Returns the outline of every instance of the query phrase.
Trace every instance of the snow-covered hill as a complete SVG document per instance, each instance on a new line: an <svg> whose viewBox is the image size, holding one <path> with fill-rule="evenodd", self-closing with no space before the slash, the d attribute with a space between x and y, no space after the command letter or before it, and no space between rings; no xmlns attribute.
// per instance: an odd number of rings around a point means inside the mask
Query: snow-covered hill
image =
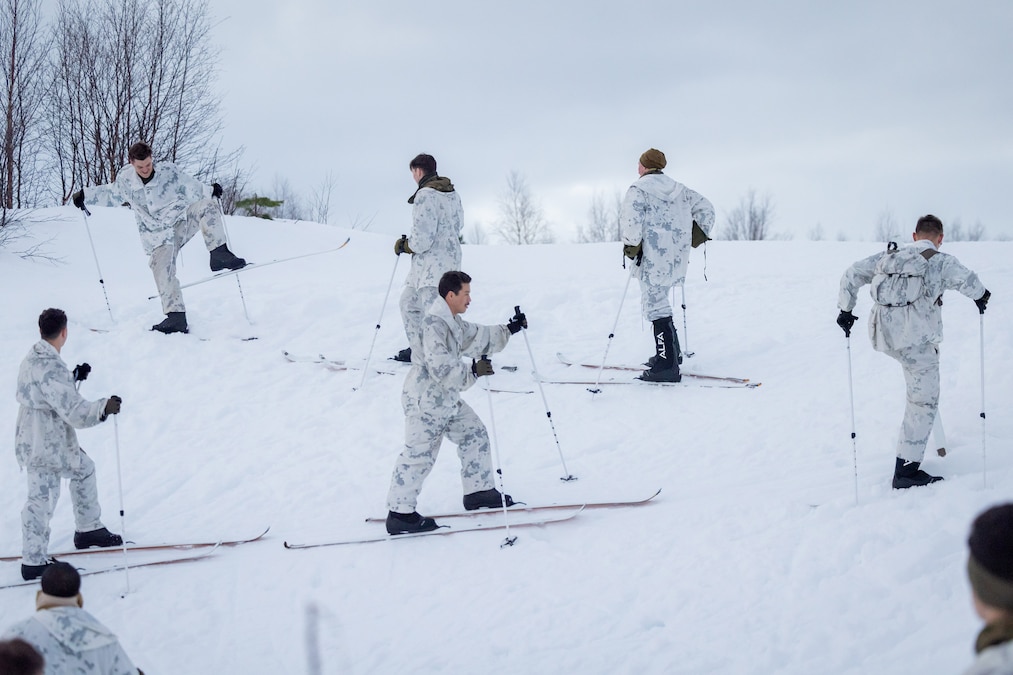
<svg viewBox="0 0 1013 675"><path fill-rule="evenodd" d="M684 347L694 352L684 370L752 378L759 389L609 387L593 398L581 385L544 385L559 440L558 449L530 371L569 376L554 354L600 362L628 280L617 245L465 246L463 268L474 277L468 321L502 324L519 304L529 317L530 353L519 335L493 363L519 367L493 376L493 383L536 391L492 396L496 436L508 493L531 504L661 495L648 507L587 511L566 524L517 531L517 545L501 550L502 531L292 552L281 544L376 530L362 518L382 514L390 472L403 440L399 375L371 375L357 392L360 374L285 362L281 351L364 359L375 335L378 362L405 345L396 303L409 261L394 262L391 237L312 224L229 218L236 253L259 262L351 243L341 251L239 274L252 324L246 320L234 278L184 290L192 334L167 336L147 331L162 316L129 210L95 209L90 224L114 320L110 320L81 215L69 208L41 213L60 217L32 230L64 264L27 261L0 251L2 294L0 436L8 439L0 468L0 551L18 553L25 484L12 453L18 363L37 338L36 317L47 306L61 307L72 319L64 361L94 366L81 391L93 399L117 392L125 400L118 424L127 535L137 541L213 539L251 535L270 524L269 538L198 563L132 572L126 598L122 573L84 579L85 606L116 631L136 663L148 673L307 673L309 636L315 636L324 673L838 673L957 672L970 662L978 621L971 608L964 567L968 526L976 513L1013 495L1009 378L1013 243L943 244L979 274L994 296L984 320L988 474L983 485L979 316L972 302L954 293L945 297L941 409L949 441L947 458L927 456L927 468L948 480L928 488L897 493L889 488L895 436L903 408L902 376L896 363L871 349L863 329L870 301L864 293L856 311L863 322L851 344L857 436L857 504L845 338L834 323L839 275L853 260L876 251L878 243L716 242L693 254L686 290L688 335L678 308L675 319ZM110 529L120 530L113 427L109 423L78 434L98 465L101 500ZM639 289L629 286L608 361L638 363L651 353L651 340L639 313ZM446 446L421 496L420 513L461 507L455 448ZM0 629L32 612L34 589L0 590ZM185 282L208 275L207 256L198 237L183 250L179 274ZM66 490L54 519L52 551L70 546L73 526ZM476 387L465 397L489 423L489 396ZM17 564L2 564L1 579L17 579ZM564 483L560 452L577 482ZM375 328L392 273L395 287Z"/></svg>

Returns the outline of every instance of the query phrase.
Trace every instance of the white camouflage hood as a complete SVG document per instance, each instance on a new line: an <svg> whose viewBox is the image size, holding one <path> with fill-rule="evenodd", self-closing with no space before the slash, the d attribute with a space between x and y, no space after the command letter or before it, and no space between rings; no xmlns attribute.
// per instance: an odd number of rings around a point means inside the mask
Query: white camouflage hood
<svg viewBox="0 0 1013 675"><path fill-rule="evenodd" d="M75 653L96 650L117 642L117 637L89 613L79 607L54 607L37 611L33 619L43 625L48 632L66 649Z"/></svg>

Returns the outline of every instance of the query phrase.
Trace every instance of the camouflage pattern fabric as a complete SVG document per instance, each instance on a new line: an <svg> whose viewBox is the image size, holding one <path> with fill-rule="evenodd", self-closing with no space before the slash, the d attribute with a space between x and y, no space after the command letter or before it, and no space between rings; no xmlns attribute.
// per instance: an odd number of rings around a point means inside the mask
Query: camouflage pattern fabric
<svg viewBox="0 0 1013 675"><path fill-rule="evenodd" d="M31 470L27 471L28 497L22 512L22 563L28 565L46 564L51 531L50 523L61 491L61 478L69 479L70 489L75 522L75 532L87 532L102 528L101 509L99 504L94 462L80 449L81 461L79 467L57 473L45 471L39 472Z"/></svg>
<svg viewBox="0 0 1013 675"><path fill-rule="evenodd" d="M168 161L154 163L154 177L145 185L130 163L120 169L113 183L85 188L86 204L115 207L128 203L135 216L144 252L150 256L156 248L174 243L175 226L178 221L188 219L187 209L195 202L211 197L212 187L199 182Z"/></svg>
<svg viewBox="0 0 1013 675"><path fill-rule="evenodd" d="M209 251L227 242L219 207L210 198L196 201L186 209L185 218L176 222L172 230L173 234L172 242L156 247L150 254L149 263L161 301L163 313L186 312L179 282L176 276L176 260L178 252L200 229L206 246Z"/></svg>
<svg viewBox="0 0 1013 675"><path fill-rule="evenodd" d="M928 259L924 278L922 296L909 306L889 307L873 303L869 318L869 335L875 350L886 352L903 350L908 347L930 343L937 344L943 340L941 308L937 301L946 290L956 290L971 299L981 298L985 290L977 275L963 265L953 256L940 252ZM854 263L841 278L838 305L841 310L850 311L856 306L858 289L872 281L880 258L888 254L884 251ZM921 250L935 247L931 241L920 240L908 245Z"/></svg>
<svg viewBox="0 0 1013 675"><path fill-rule="evenodd" d="M905 378L907 403L897 445L897 456L907 461L921 461L937 415L939 395L939 366L938 345L943 339L940 298L945 290L956 290L973 300L986 292L977 275L963 265L953 256L940 252L927 259L927 268L922 279L922 296L910 305L899 307L889 307L874 303L870 311L869 332L873 347L898 361L901 365ZM856 306L858 289L872 281L880 258L889 253L883 251L856 262L846 270L841 280L838 305L841 310L850 311ZM920 251L935 247L930 240L919 240L909 245Z"/></svg>
<svg viewBox="0 0 1013 675"><path fill-rule="evenodd" d="M424 318L420 359L413 351L413 364L403 386L402 403L405 414L405 446L395 464L387 501L389 511L413 513L424 481L434 465L444 436L458 446L464 494L494 487L488 435L484 425L473 409L460 399L460 392L472 386L478 380L462 357L476 357L501 351L509 341L510 333L505 325L488 326L469 323L453 315L443 298L436 298Z"/></svg>
<svg viewBox="0 0 1013 675"><path fill-rule="evenodd" d="M709 201L694 191L661 173L646 173L628 189L620 211L620 230L624 244L631 245L642 244L643 259L636 273L641 282L642 306L646 320L652 320L672 316L672 311L667 297L671 288L684 282L688 265L694 220L708 236L714 225L714 209Z"/></svg>
<svg viewBox="0 0 1013 675"><path fill-rule="evenodd" d="M425 314L434 301L439 299L437 286L425 286L417 289L406 284L400 299L400 310L405 330L412 352L412 360L417 359L416 354L422 355L422 325Z"/></svg>
<svg viewBox="0 0 1013 675"><path fill-rule="evenodd" d="M459 237L463 227L463 209L459 195L456 191L442 191L429 187L421 187L414 197L412 220L412 230L408 238L409 248L413 251L410 271L406 280L406 285L418 289L429 286L437 287L444 272L460 269L462 257ZM437 178L439 182L447 179Z"/></svg>
<svg viewBox="0 0 1013 675"><path fill-rule="evenodd" d="M936 419L940 389L938 348L932 344L927 343L895 351L889 351L885 353L899 362L902 368L906 386L906 407L898 438L896 456L906 461L922 462L928 441Z"/></svg>
<svg viewBox="0 0 1013 675"><path fill-rule="evenodd" d="M31 644L45 658L45 675L136 675L139 671L133 664L112 632L88 612L77 606L56 606L38 610L33 616L11 626L3 635L3 639L21 638Z"/></svg>
<svg viewBox="0 0 1013 675"><path fill-rule="evenodd" d="M94 477L94 464L80 448L75 429L94 426L101 421L107 398L89 402L80 395L74 385L72 374L54 347L43 339L32 347L20 366L16 396L20 406L15 431L15 453L19 465L28 471L28 498L22 513L23 528L24 564L44 564L49 535L49 522L59 494L60 477L70 478L76 523L85 531L102 527Z"/></svg>

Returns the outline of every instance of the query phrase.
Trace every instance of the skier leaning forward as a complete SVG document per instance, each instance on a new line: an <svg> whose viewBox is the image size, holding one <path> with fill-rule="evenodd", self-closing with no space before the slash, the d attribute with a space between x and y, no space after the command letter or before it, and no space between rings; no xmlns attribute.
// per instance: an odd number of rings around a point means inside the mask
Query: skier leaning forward
<svg viewBox="0 0 1013 675"><path fill-rule="evenodd" d="M528 326L525 314L517 312L506 325L480 325L467 322L460 318L470 303L470 276L458 270L443 274L438 286L439 297L432 303L422 323L421 353L413 349L412 367L405 380L401 401L405 414L405 445L395 464L387 500L389 512L385 525L390 535L429 531L439 527L433 519L421 516L415 510L422 484L434 465L444 436L457 445L460 458L465 510L514 504L509 495L503 495L495 488L488 433L482 421L468 404L460 399L460 392L471 387L479 377L493 374L491 362L483 356L503 350L511 335ZM474 361L469 365L461 360L469 355Z"/></svg>
<svg viewBox="0 0 1013 675"><path fill-rule="evenodd" d="M667 163L665 155L652 147L641 155L638 166L639 179L629 188L621 208L620 227L626 257L636 261L641 288L643 314L652 324L656 353L648 362L651 368L638 377L642 380L676 382L681 380L679 366L680 354L669 295L671 288L684 283L695 224L706 236L710 233L714 220L713 206L706 198L662 173Z"/></svg>
<svg viewBox="0 0 1013 675"><path fill-rule="evenodd" d="M900 489L926 485L943 479L919 469L936 416L940 389L938 344L942 341L941 305L943 291L956 290L974 301L983 314L990 295L974 272L963 265L954 257L938 251L943 239L943 224L936 216L926 215L918 220L910 248L918 251L926 261L921 294L912 303L901 306L886 306L875 302L870 313L869 330L874 349L900 362L906 382L906 406L897 446L893 488ZM838 324L848 337L856 319L851 310L856 306L858 289L874 282L881 259L888 255L902 255L903 248L901 253L880 252L853 264L843 275L840 284Z"/></svg>

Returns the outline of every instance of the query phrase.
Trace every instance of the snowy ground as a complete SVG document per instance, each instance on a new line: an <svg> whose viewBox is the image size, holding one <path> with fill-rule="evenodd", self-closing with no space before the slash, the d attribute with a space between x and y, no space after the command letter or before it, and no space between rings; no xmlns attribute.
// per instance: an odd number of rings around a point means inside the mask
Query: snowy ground
<svg viewBox="0 0 1013 675"><path fill-rule="evenodd" d="M43 212L63 219L34 228L64 264L34 263L0 251L2 289L0 433L8 448L0 476L0 551L19 553L24 482L10 447L17 408L13 393L19 362L37 338L36 317L48 305L66 309L72 321L63 359L95 368L81 391L92 399L118 392L125 401L118 423L128 537L142 542L230 538L272 527L267 539L196 563L131 572L129 595L121 572L84 579L85 605L118 633L128 652L147 673L307 673L312 635L323 673L837 673L958 672L970 662L977 626L964 571L966 535L973 515L1013 494L1009 379L1013 242L943 244L979 274L994 297L985 320L988 485L983 485L979 318L973 303L954 293L946 294L941 406L949 442L945 460L929 454L925 467L948 478L937 486L898 493L889 488L895 436L904 404L900 367L871 349L864 330L870 300L863 293L852 351L857 429L857 490L852 448L846 341L834 322L839 275L849 263L880 248L876 243L799 242L711 243L706 256L694 251L687 288L688 337L676 312L680 336L694 353L685 370L747 377L764 384L755 390L613 386L594 398L580 385L544 386L558 434L557 450L539 393L493 396L496 432L508 492L530 503L636 498L664 489L651 506L585 512L566 524L519 530L515 547L501 549L502 531L292 552L281 544L366 532L365 515L382 515L390 471L402 441L401 376L372 375L358 392L360 374L285 362L282 351L363 359L375 334L377 361L405 346L396 303L409 260L395 264L390 237L312 224L229 218L233 249L254 262L329 248L352 236L345 250L240 274L252 325L246 321L234 278L185 289L192 334L165 336L146 330L162 316L130 212L96 208L90 222L115 321L108 314L81 216L70 208ZM503 323L519 303L529 318L531 351L542 374L567 374L554 353L598 361L603 355L626 280L617 244L465 248L463 268L474 276L469 321ZM114 429L109 423L80 433L81 444L96 460L107 525L119 531ZM652 351L634 283L623 306L608 360L637 363ZM447 446L422 493L422 513L460 508L460 488L455 450ZM491 378L503 386L532 386L531 357L519 335L493 363L520 367ZM35 588L0 590L0 629L32 612ZM207 276L207 256L198 237L182 251L180 277L185 281ZM73 525L66 490L54 521L52 551L70 547ZM465 397L489 423L489 396L476 388ZM395 283L377 334L375 327L390 275ZM2 563L0 579L17 579L17 563ZM576 482L563 484L559 448Z"/></svg>

